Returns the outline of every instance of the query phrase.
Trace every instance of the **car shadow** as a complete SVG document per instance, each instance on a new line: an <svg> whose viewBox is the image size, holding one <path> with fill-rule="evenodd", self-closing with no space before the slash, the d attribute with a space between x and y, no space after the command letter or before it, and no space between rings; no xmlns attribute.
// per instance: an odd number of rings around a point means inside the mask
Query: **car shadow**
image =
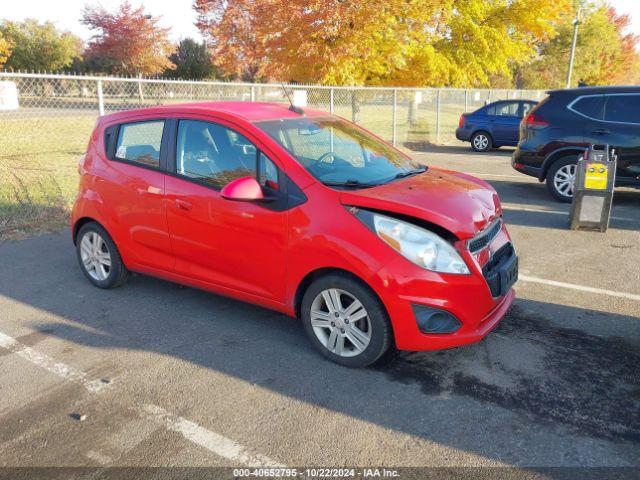
<svg viewBox="0 0 640 480"><path fill-rule="evenodd" d="M171 357L238 378L286 396L391 429L515 465L530 465L546 455L557 459L558 448L565 448L569 457L575 447L573 438L591 438L640 445L640 347L627 338L594 335L561 326L563 317L578 321L605 322L637 329L637 317L519 299L496 330L480 343L447 351L402 353L370 369L354 370L331 363L314 351L298 321L262 308L136 274L125 287L105 292L88 285L77 265L66 235L43 237L1 246L0 253L7 264L0 274L0 294L61 317L67 321L34 323L30 327L71 343L99 349L125 349L143 351ZM527 450L499 444L487 445L486 432L504 429L505 421L522 429L518 436L541 431L567 437L560 447L541 441L530 457ZM640 463L640 448L637 457L628 461Z"/></svg>

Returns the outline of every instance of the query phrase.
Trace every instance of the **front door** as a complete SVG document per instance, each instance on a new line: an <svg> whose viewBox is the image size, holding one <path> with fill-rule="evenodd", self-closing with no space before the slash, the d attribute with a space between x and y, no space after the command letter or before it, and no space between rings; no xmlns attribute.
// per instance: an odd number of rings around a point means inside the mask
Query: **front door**
<svg viewBox="0 0 640 480"><path fill-rule="evenodd" d="M606 96L604 111L604 124L600 126L605 133L601 135L606 142L616 147L618 156L617 167L617 176L634 181L640 180L640 94L614 94Z"/></svg>
<svg viewBox="0 0 640 480"><path fill-rule="evenodd" d="M167 217L173 249L176 259L175 272L187 277L282 302L285 297L285 286L287 238L287 213L278 201L267 203L235 202L221 198L220 190L232 180L246 176L256 176L271 197L281 195L280 183L283 173L239 129L221 121L215 122L193 118L176 120L174 128L176 149L172 175L167 177L166 186Z"/></svg>

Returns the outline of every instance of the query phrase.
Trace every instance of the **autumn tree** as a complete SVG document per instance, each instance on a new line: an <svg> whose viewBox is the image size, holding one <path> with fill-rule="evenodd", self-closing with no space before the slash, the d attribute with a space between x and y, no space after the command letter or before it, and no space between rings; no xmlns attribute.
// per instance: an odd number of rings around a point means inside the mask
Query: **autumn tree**
<svg viewBox="0 0 640 480"><path fill-rule="evenodd" d="M586 5L579 28L573 75L574 85L581 81L593 85L626 83L633 82L635 73L637 82L640 65L640 56L636 49L640 40L638 36L625 32L630 22L628 15L618 15L614 9L606 5L593 8ZM558 36L541 46L539 59L523 70L524 85L528 88L560 88L565 86L569 57L573 35L572 15L567 17L565 22L560 26Z"/></svg>
<svg viewBox="0 0 640 480"><path fill-rule="evenodd" d="M554 37L556 24L569 8L569 0L371 0L367 1L319 0L195 0L199 27L214 49L214 60L226 73L243 75L247 77L343 84L460 86L489 85L492 75L509 73L513 64L529 60L535 56L537 41Z"/></svg>
<svg viewBox="0 0 640 480"><path fill-rule="evenodd" d="M71 65L75 58L79 58L82 50L82 40L70 33L59 31L52 22L41 23L33 19L28 19L23 22L4 21L0 23L0 64L2 64L2 52L4 51L6 62L3 68L17 70L35 70L54 71L63 69ZM8 55L8 47L12 54Z"/></svg>
<svg viewBox="0 0 640 480"><path fill-rule="evenodd" d="M160 18L145 14L144 7L134 8L126 1L114 12L110 12L99 6L85 6L81 22L96 32L88 44L86 55L89 61L93 60L98 65L112 73L128 75L156 75L174 67L168 56L173 53L174 46L169 39L169 29L160 27L159 22Z"/></svg>
<svg viewBox="0 0 640 480"><path fill-rule="evenodd" d="M168 58L175 66L175 70L168 72L170 75L185 79L202 79L215 77L217 72L215 67L212 62L210 54L205 43L199 43L189 37L180 41L176 48L175 52Z"/></svg>
<svg viewBox="0 0 640 480"><path fill-rule="evenodd" d="M11 47L9 43L4 37L1 31L0 32L0 68L2 68L11 53Z"/></svg>

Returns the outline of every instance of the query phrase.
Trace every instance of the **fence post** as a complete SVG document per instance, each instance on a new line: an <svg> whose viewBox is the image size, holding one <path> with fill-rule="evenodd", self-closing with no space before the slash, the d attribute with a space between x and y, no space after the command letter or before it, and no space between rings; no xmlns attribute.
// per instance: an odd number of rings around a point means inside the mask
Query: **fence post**
<svg viewBox="0 0 640 480"><path fill-rule="evenodd" d="M393 100L392 123L392 142L393 146L397 146L397 133L396 129L397 119L397 89L393 89Z"/></svg>
<svg viewBox="0 0 640 480"><path fill-rule="evenodd" d="M97 83L98 106L99 116L103 116L105 112L104 111L104 101L102 84L102 80L98 80Z"/></svg>
<svg viewBox="0 0 640 480"><path fill-rule="evenodd" d="M467 112L468 110L468 89L465 89L464 98L464 112Z"/></svg>
<svg viewBox="0 0 640 480"><path fill-rule="evenodd" d="M252 85L251 87L250 98L251 102L255 102L256 100L256 92L255 85Z"/></svg>
<svg viewBox="0 0 640 480"><path fill-rule="evenodd" d="M441 90L437 88L436 105L436 144L440 144L440 116Z"/></svg>
<svg viewBox="0 0 640 480"><path fill-rule="evenodd" d="M332 115L334 112L334 89L332 88L330 88L330 97L329 110Z"/></svg>

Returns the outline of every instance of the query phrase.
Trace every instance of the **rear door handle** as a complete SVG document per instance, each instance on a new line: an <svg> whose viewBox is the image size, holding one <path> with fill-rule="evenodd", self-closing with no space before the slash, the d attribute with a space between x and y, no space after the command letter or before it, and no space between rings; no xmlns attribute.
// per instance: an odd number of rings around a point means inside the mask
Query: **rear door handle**
<svg viewBox="0 0 640 480"><path fill-rule="evenodd" d="M191 210L193 206L190 202L180 199L175 199L175 202L178 208L186 211Z"/></svg>
<svg viewBox="0 0 640 480"><path fill-rule="evenodd" d="M598 135L605 135L610 134L610 130L602 128L597 128L592 131L593 134Z"/></svg>

